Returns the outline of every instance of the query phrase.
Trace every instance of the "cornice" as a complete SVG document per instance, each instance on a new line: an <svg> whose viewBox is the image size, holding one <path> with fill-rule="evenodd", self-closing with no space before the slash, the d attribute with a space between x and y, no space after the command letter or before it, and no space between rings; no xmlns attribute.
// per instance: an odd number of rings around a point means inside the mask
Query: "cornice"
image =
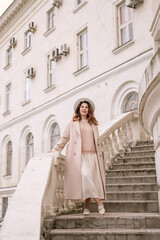
<svg viewBox="0 0 160 240"><path fill-rule="evenodd" d="M12 21L12 20L18 13L23 7L24 5L30 1L31 0L15 0L7 9L0 18L0 33L8 24L8 23Z"/></svg>

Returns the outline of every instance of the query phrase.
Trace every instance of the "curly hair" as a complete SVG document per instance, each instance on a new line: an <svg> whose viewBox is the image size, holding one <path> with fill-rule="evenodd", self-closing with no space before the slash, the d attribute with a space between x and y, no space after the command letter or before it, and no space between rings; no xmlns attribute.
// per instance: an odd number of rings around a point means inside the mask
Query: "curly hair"
<svg viewBox="0 0 160 240"><path fill-rule="evenodd" d="M75 115L73 117L73 121L80 121L82 118L80 112L80 108L82 104L82 103L86 103L88 106L88 112L87 116L88 122L90 125L95 124L93 125L98 125L98 121L96 119L94 115L94 111L92 106L91 105L88 101L81 101L78 105L75 111Z"/></svg>

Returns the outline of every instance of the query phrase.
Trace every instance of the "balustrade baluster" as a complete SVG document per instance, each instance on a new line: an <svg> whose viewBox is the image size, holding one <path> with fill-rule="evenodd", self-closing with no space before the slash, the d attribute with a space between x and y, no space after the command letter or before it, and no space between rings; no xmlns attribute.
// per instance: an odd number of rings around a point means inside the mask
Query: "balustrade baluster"
<svg viewBox="0 0 160 240"><path fill-rule="evenodd" d="M116 129L113 133L112 131L112 139L113 143L114 153L116 156L119 152L119 145L117 140L116 131Z"/></svg>
<svg viewBox="0 0 160 240"><path fill-rule="evenodd" d="M127 134L126 127L125 123L122 127L122 135L124 150L126 148L127 144Z"/></svg>
<svg viewBox="0 0 160 240"><path fill-rule="evenodd" d="M131 121L128 121L127 124L128 128L128 132L129 142L132 142L133 140L133 136L131 124Z"/></svg>

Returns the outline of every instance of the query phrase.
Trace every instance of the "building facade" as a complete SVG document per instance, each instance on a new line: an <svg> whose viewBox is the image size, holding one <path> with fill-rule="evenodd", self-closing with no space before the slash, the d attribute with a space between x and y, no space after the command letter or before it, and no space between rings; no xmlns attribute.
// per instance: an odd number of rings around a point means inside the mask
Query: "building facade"
<svg viewBox="0 0 160 240"><path fill-rule="evenodd" d="M99 128L103 128L105 124L121 113L133 110L138 107L138 88L144 71L153 55L153 40L149 31L153 17L155 5L149 0L136 4L134 8L126 5L127 1L121 0L97 0L93 1L85 0L54 1L50 0L15 0L0 18L0 79L1 83L0 92L0 219L4 216L7 206L29 160L34 156L50 150L59 139L68 121L72 120L74 102L81 97L88 97L94 101L96 108L95 114L99 122Z"/></svg>

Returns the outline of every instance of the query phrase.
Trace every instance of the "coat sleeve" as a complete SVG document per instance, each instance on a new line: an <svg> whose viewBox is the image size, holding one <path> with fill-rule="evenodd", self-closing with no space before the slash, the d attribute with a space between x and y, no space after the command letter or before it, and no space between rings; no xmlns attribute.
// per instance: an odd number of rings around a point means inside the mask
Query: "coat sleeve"
<svg viewBox="0 0 160 240"><path fill-rule="evenodd" d="M58 152L56 151L61 152L64 148L65 146L68 142L70 138L70 132L71 122L69 122L66 127L58 143L53 147L52 152Z"/></svg>

